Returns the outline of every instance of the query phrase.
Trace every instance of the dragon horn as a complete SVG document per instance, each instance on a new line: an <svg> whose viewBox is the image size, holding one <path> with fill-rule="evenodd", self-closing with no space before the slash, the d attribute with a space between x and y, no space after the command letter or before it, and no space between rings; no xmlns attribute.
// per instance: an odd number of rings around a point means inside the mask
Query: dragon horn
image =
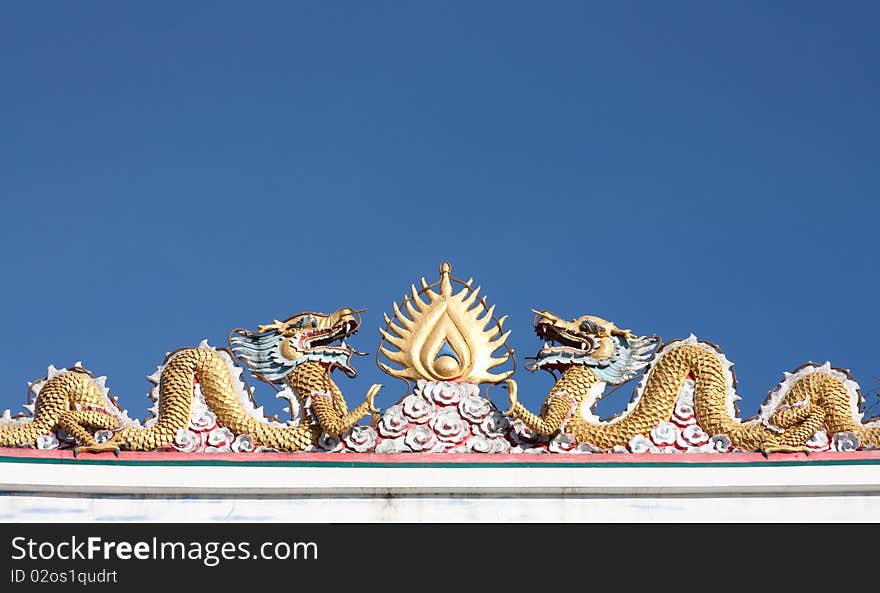
<svg viewBox="0 0 880 593"><path fill-rule="evenodd" d="M611 331L611 335L618 336L622 336L628 339L632 339L638 337L637 335L633 333L630 329L622 329L614 327Z"/></svg>
<svg viewBox="0 0 880 593"><path fill-rule="evenodd" d="M533 309L530 310L537 315L543 316L548 318L554 321L558 321L560 318L556 315L551 312L544 310L540 311Z"/></svg>
<svg viewBox="0 0 880 593"><path fill-rule="evenodd" d="M260 333L271 330L276 330L280 329L284 324L280 321L274 318L273 323L264 325L258 325L257 332Z"/></svg>

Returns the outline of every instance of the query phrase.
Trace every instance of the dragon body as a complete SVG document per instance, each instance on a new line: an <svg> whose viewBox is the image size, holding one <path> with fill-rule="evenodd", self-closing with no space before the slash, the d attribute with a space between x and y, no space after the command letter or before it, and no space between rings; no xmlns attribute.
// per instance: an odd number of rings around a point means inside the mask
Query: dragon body
<svg viewBox="0 0 880 593"><path fill-rule="evenodd" d="M331 372L338 368L354 376L349 357L356 352L343 341L360 326L356 311L345 307L330 315L305 313L260 327L257 332L234 330L230 335L231 350L260 379L290 388L304 413L300 422L291 426L259 416L236 384L232 359L226 351L205 347L183 349L170 354L161 368L156 393L156 415L144 424L131 421L93 376L80 367L57 372L31 387L37 393L32 417L0 422L0 446L32 446L38 439L61 429L77 442L77 451L153 450L173 444L176 434L190 424L195 385L199 386L206 405L215 415L219 424L238 434L250 435L256 445L286 451L303 450L317 443L323 433L336 436L350 429L369 413L377 414L373 399L381 386L373 384L363 402L350 412L341 392L331 377ZM111 439L98 443L95 432L112 431Z"/></svg>
<svg viewBox="0 0 880 593"><path fill-rule="evenodd" d="M33 417L0 423L0 446L13 447L33 445L41 438L60 429L65 431L73 437L88 443L94 443L94 436L85 428L102 429L113 429L119 426L119 415L113 404L91 375L79 366L59 372L50 367L53 377L34 383L40 394L36 399L33 408Z"/></svg>
<svg viewBox="0 0 880 593"><path fill-rule="evenodd" d="M629 445L638 435L646 436L661 423L670 421L687 380L693 383L693 412L700 427L710 435L726 435L733 447L752 451L806 451L806 443L823 428L828 434L853 433L861 444L880 444L880 422L861 423L861 396L846 372L823 365L808 364L786 376L786 380L770 393L756 419L740 420L736 407L735 379L729 361L715 345L692 338L671 342L658 349L658 338L638 336L601 318L586 316L567 321L547 311L536 311L535 329L538 336L549 341L536 357L532 370L542 369L562 373L545 400L538 415L529 412L517 399L515 382L509 382L510 407L507 413L541 435L569 433L579 441L605 450ZM608 385L621 385L646 370L627 409L619 415L606 421L599 420L592 411Z"/></svg>

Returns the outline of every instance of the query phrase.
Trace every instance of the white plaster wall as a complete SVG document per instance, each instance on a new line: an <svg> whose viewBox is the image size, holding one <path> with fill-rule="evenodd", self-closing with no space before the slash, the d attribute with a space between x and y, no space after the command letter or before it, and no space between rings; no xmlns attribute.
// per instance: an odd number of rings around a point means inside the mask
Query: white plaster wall
<svg viewBox="0 0 880 593"><path fill-rule="evenodd" d="M428 496L278 497L209 497L205 498L141 496L101 496L5 495L0 498L0 522L89 522L94 521L177 522L438 522L762 522L877 522L880 517L880 495L853 495L773 496L769 495L727 496L613 496L591 495L549 496L470 496L462 495Z"/></svg>
<svg viewBox="0 0 880 593"><path fill-rule="evenodd" d="M308 467L94 466L63 464L0 463L0 521L13 522L163 521L382 522L510 522L675 521L697 522L788 521L877 522L880 518L880 464L846 465L807 463L798 465L760 464L708 467L629 467L624 464L606 467L519 467L503 464L491 467Z"/></svg>

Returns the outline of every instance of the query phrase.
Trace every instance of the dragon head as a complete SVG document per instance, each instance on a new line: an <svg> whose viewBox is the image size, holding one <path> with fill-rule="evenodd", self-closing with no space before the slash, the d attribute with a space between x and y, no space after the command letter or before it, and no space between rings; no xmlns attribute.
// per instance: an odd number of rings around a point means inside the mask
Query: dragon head
<svg viewBox="0 0 880 593"><path fill-rule="evenodd" d="M301 313L282 321L274 320L272 324L260 325L256 332L240 329L231 330L229 337L230 347L236 357L243 361L255 375L271 383L279 383L299 365L306 362L316 362L327 366L329 370L339 368L352 377L357 373L351 365L351 356L357 352L345 343L345 338L355 333L360 325L360 311L345 307L329 315L312 312Z"/></svg>
<svg viewBox="0 0 880 593"><path fill-rule="evenodd" d="M535 358L530 370L546 369L564 371L570 367L578 365L587 366L603 381L611 385L624 383L637 375L648 363L659 342L659 338L638 336L628 329L620 329L613 323L595 316L585 315L569 321L545 310L539 311L532 310L535 314L534 323L536 334L547 342Z"/></svg>

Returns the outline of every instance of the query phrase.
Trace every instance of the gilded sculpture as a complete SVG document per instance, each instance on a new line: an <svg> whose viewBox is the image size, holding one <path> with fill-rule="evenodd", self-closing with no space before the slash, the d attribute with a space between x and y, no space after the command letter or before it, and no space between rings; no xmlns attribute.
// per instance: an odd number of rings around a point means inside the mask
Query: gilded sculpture
<svg viewBox="0 0 880 593"><path fill-rule="evenodd" d="M431 286L421 277L421 290L411 287L411 296L404 297L405 315L395 301L393 305L394 317L385 316L386 328L379 330L383 340L378 352L403 368L395 369L384 363L378 362L381 369L393 377L412 380L456 381L473 383L498 382L513 374L512 370L498 374L489 371L510 359L512 351L508 350L499 356L492 356L494 352L505 346L510 332L501 332L506 317L494 318L494 306L487 306L485 300L479 296L480 288L471 288L472 280L461 282L452 278L450 265L445 261L440 268L440 280ZM462 286L461 290L453 294L453 280ZM431 290L439 284L439 291Z"/></svg>
<svg viewBox="0 0 880 593"><path fill-rule="evenodd" d="M380 413L374 402L381 385L371 385L361 403L351 410L331 376L335 370L354 378L353 348L345 342L361 327L360 311L347 307L328 314L305 312L249 330L230 331L227 349L201 345L172 352L152 376L151 417L142 422L131 418L109 392L102 377L96 377L79 364L61 370L50 367L47 376L31 384L28 413L13 418L7 410L0 422L0 447L56 448L67 443L76 454L126 450L346 452L363 453L603 453L760 451L765 453L855 449L880 446L880 421L862 419L862 396L847 371L810 362L790 373L769 394L754 419L740 419L732 365L717 345L693 337L663 343L655 336L642 336L599 317L587 315L567 320L547 310L534 310L534 332L545 343L526 370L545 370L560 375L536 415L519 402L515 362L503 324L477 286L453 277L450 264L443 262L437 280L430 284L424 279L385 315L376 356L380 370L408 384L406 396ZM264 415L242 376L243 367L289 401L290 421ZM612 389L638 378L628 407L614 418L600 419L595 414L596 403ZM503 412L488 398L488 387L500 384L508 390L509 408Z"/></svg>
<svg viewBox="0 0 880 593"><path fill-rule="evenodd" d="M381 385L372 385L363 403L350 411L331 374L336 368L352 374L351 357L355 351L344 342L360 325L359 312L344 307L332 314L304 313L259 327L257 331L233 330L229 338L232 354L251 368L256 377L271 383L286 385L310 417L292 427L258 415L247 391L236 385L235 378L240 375L229 352L206 346L183 349L170 353L160 369L157 387L153 392L155 416L142 423L132 421L88 371L80 367L50 373L52 377L33 383L31 388L36 394L32 417L0 424L0 446L14 447L34 444L41 437L60 429L76 442L75 453L128 450L147 451L173 445L179 433L191 423L195 385L203 401L221 426L235 434L249 435L255 445L285 451L303 450L317 443L322 434L337 435L349 430L364 416L378 413L373 401ZM110 431L110 438L98 443L94 431Z"/></svg>
<svg viewBox="0 0 880 593"><path fill-rule="evenodd" d="M539 415L532 414L518 402L515 382L511 386L509 416L520 420L537 433L547 435L565 432L572 434L576 440L603 449L628 446L637 437L647 435L659 425L673 420L680 395L689 381L693 414L699 427L709 435L725 435L731 447L749 451L780 452L808 451L807 442L822 429L831 435L852 434L862 444L880 443L880 428L874 423L864 425L855 420L859 417L860 395L846 372L824 365L807 364L788 376L785 382L770 393L757 418L747 421L740 419L736 409L735 379L730 364L716 345L693 338L673 341L659 347L658 338L638 336L598 317L584 316L568 321L548 311L535 311L534 329L538 337L548 341L536 357L532 368L563 373L546 398ZM645 369L626 411L611 420L601 421L593 415L593 409L607 386L620 385L637 376Z"/></svg>

